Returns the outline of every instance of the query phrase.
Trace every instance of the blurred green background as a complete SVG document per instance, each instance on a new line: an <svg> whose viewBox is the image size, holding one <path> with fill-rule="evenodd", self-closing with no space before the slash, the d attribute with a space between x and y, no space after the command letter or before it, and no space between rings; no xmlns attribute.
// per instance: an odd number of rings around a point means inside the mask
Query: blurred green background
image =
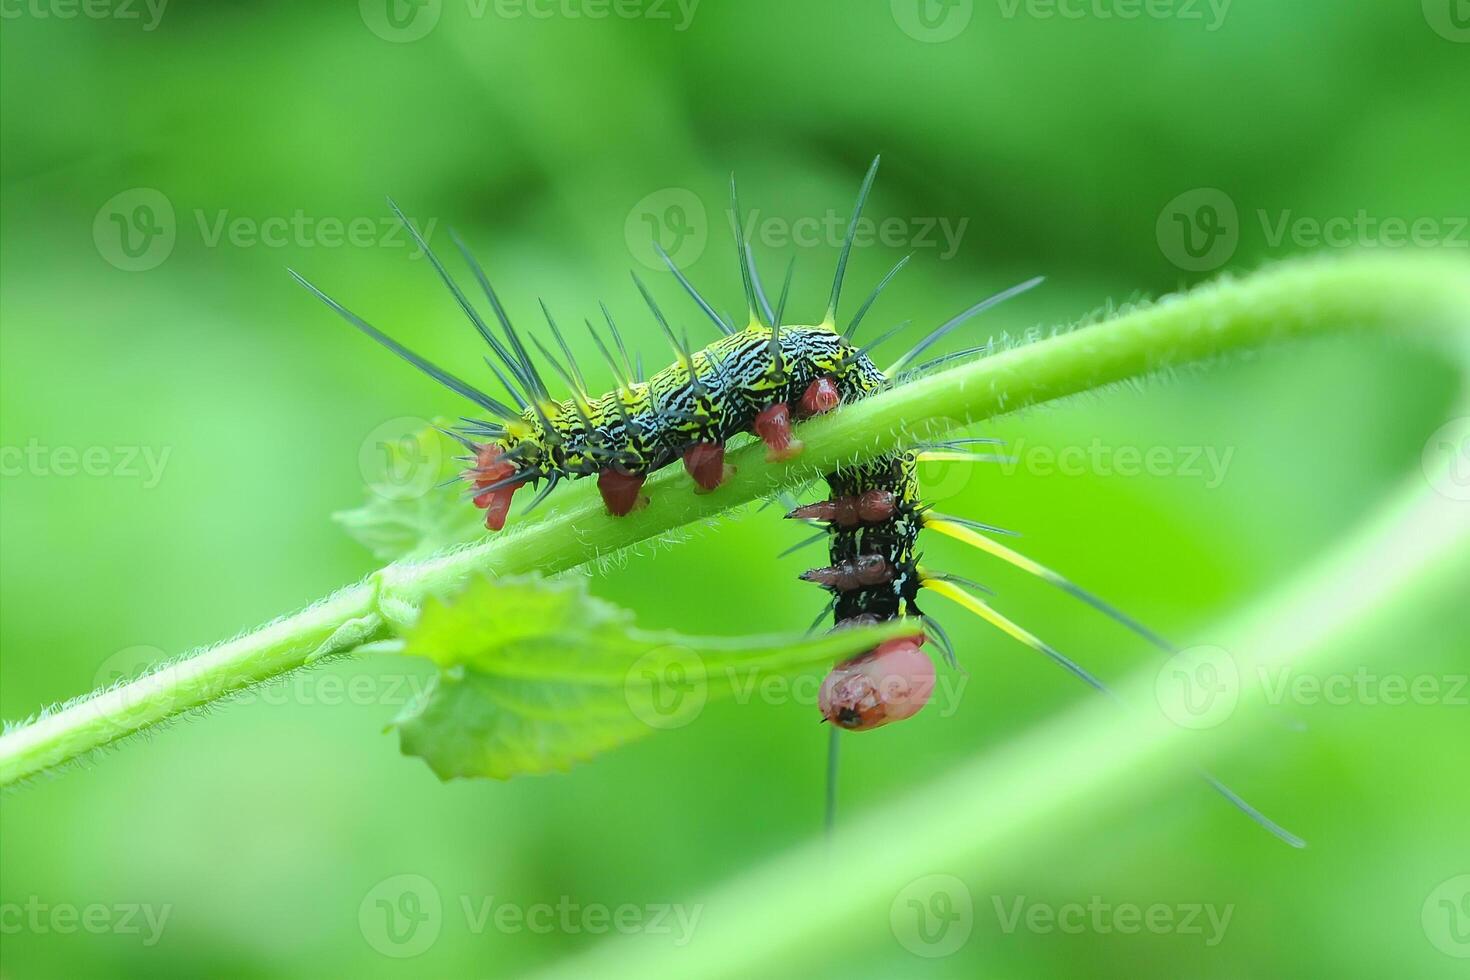
<svg viewBox="0 0 1470 980"><path fill-rule="evenodd" d="M1416 247L1466 250L1470 10L1459 2L1036 3L1019 0L429 2L70 4L29 0L4 6L0 156L3 225L0 713L10 719L297 607L376 567L327 517L358 502L384 432L465 406L338 322L285 276L294 266L407 343L478 378L476 340L427 265L387 223L389 193L448 250L451 224L476 247L520 321L534 323L538 296L572 324L607 300L653 365L668 359L626 275L637 267L699 337L704 327L667 275L646 267L654 232L724 308L739 305L724 186L735 170L769 277L796 254L795 318L818 317L837 249L827 216L845 215L866 162L885 154L868 215L884 223L854 253L849 303L906 251L917 253L865 329L913 318L912 338L990 291L1042 272L1047 286L979 320L954 346L1091 316L1112 304L1305 252ZM525 908L683 904L819 832L825 743L810 703L717 703L687 728L644 740L563 776L443 785L381 730L422 672L392 663L364 695L346 693L351 664L300 675L4 799L0 977L516 976L605 939L585 929L500 929L477 918L486 900ZM1313 843L1294 853L1260 831L1187 776L1036 828L1041 846L974 883L974 933L949 957L916 957L879 918L791 959L791 976L1463 976L1465 944L1426 927L1423 912L1466 864L1465 691L1424 704L1291 703L1220 770L1241 792ZM1445 422L1454 379L1416 352L1357 342L1308 347L1009 418L976 431L1009 440L1017 466L927 474L943 509L1022 531L1024 548L1174 637L1207 639L1209 625L1286 581L1419 466L1425 434ZM847 742L842 801L848 815L880 804L1089 696L1079 684L955 612L943 610L969 676L958 704ZM596 576L592 590L636 610L643 625L730 634L804 629L819 601L793 578L809 556L774 557L799 535L768 509ZM946 542L927 542L929 560L994 585L1002 609L1111 679L1154 668L1158 656L1076 603ZM1465 678L1463 598L1447 588L1391 636L1364 636L1337 660L1383 676ZM1231 908L1224 934L1005 929L997 906L1088 904ZM430 941L405 948L373 918L403 884L442 903ZM107 908L97 930L42 910Z"/></svg>

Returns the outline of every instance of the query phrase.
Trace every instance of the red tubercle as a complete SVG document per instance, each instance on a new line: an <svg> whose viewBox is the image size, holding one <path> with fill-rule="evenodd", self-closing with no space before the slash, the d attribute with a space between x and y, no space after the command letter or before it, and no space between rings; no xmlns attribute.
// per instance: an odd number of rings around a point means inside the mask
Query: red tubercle
<svg viewBox="0 0 1470 980"><path fill-rule="evenodd" d="M599 472L597 483L598 489L610 514L616 517L624 516L647 503L647 498L641 495L641 490L646 480L646 475L627 473L612 469L604 469Z"/></svg>
<svg viewBox="0 0 1470 980"><path fill-rule="evenodd" d="M804 581L815 583L839 592L845 592L893 581L895 576L894 569L882 555L859 555L854 559L837 563L833 565L809 570L798 576Z"/></svg>
<svg viewBox="0 0 1470 980"><path fill-rule="evenodd" d="M789 460L799 456L804 447L801 442L792 438L790 410L786 403L778 403L763 410L755 417L752 427L756 434L768 447L767 460L773 462Z"/></svg>
<svg viewBox="0 0 1470 980"><path fill-rule="evenodd" d="M858 520L863 523L875 524L886 522L894 516L897 506L893 492L882 490L869 490L858 496L856 506Z"/></svg>
<svg viewBox="0 0 1470 980"><path fill-rule="evenodd" d="M485 486L511 475L515 472L514 464L500 459L505 453L504 447L495 443L486 443L476 447L475 465L462 472L463 477L478 487Z"/></svg>
<svg viewBox="0 0 1470 980"><path fill-rule="evenodd" d="M808 416L828 413L837 408L841 401L841 395L833 378L825 376L813 381L801 397L800 404L802 412Z"/></svg>
<svg viewBox="0 0 1470 980"><path fill-rule="evenodd" d="M488 443L476 448L476 465L464 471L463 476L476 488L488 487L501 482L515 475L517 469L513 462L501 459L506 450L498 444ZM503 529L511 504L512 494L526 484L518 482L474 495L473 501L475 506L485 510L485 525L488 530L498 531Z"/></svg>
<svg viewBox="0 0 1470 980"><path fill-rule="evenodd" d="M791 511L787 516L792 519L828 521L840 527L849 528L864 524L880 524L892 518L896 510L895 497L890 491L870 490L860 495L839 497L800 506Z"/></svg>
<svg viewBox="0 0 1470 980"><path fill-rule="evenodd" d="M518 484L495 491L490 491L475 498L476 505L485 509L484 526L491 531L500 531L504 527L511 504L512 494L525 484Z"/></svg>
<svg viewBox="0 0 1470 980"><path fill-rule="evenodd" d="M708 492L714 490L733 474L734 468L724 464L725 446L721 443L697 443L684 451L683 460L686 470L693 479L701 491Z"/></svg>
<svg viewBox="0 0 1470 980"><path fill-rule="evenodd" d="M839 519L838 501L830 500L816 502L800 506L794 509L786 515L789 519L804 520L815 520L842 523Z"/></svg>

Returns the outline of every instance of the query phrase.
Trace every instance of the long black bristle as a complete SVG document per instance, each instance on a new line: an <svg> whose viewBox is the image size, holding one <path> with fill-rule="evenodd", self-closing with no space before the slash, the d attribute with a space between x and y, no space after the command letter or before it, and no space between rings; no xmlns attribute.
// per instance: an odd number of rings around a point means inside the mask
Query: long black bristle
<svg viewBox="0 0 1470 980"><path fill-rule="evenodd" d="M730 183L732 214L741 279L746 300L749 325L769 325L761 322L757 298L751 276L747 242L740 208L736 178L732 172Z"/></svg>
<svg viewBox="0 0 1470 980"><path fill-rule="evenodd" d="M517 406L523 410L527 407L527 402L520 392L512 383L509 377L507 377L498 364L488 356L484 356L484 360L487 366L495 375Z"/></svg>
<svg viewBox="0 0 1470 980"><path fill-rule="evenodd" d="M950 573L935 573L931 572L928 577L940 580L955 583L988 595L994 595L994 590L972 579Z"/></svg>
<svg viewBox="0 0 1470 980"><path fill-rule="evenodd" d="M627 388L631 380L603 341L590 320L585 320L587 329L596 347L613 374L615 381L620 388Z"/></svg>
<svg viewBox="0 0 1470 980"><path fill-rule="evenodd" d="M963 446L979 444L988 445L1004 445L1005 441L997 438L979 437L965 437L914 443L910 448L918 450L929 449L947 449L960 450Z"/></svg>
<svg viewBox="0 0 1470 980"><path fill-rule="evenodd" d="M825 318L826 324L835 326L842 287L856 232L863 208L871 190L880 162L880 157L875 156L860 188L852 216L848 225L843 245L840 252L829 303Z"/></svg>
<svg viewBox="0 0 1470 980"><path fill-rule="evenodd" d="M747 245L745 252L745 260L749 268L750 278L760 312L768 326L777 324L774 310L765 291L758 269L753 250Z"/></svg>
<svg viewBox="0 0 1470 980"><path fill-rule="evenodd" d="M539 479L546 475L538 469L519 471L513 475L491 483L485 486L469 486L464 492L465 496L472 497Z"/></svg>
<svg viewBox="0 0 1470 980"><path fill-rule="evenodd" d="M576 396L569 400L576 414L586 430L591 434L595 428L583 407L583 402L585 397L570 374L551 353L539 339L532 334L531 340L546 359L553 369L564 382L576 392Z"/></svg>
<svg viewBox="0 0 1470 980"><path fill-rule="evenodd" d="M904 377L916 376L941 365L975 355L989 353L992 349L992 345L988 343L941 355L907 369L903 373Z"/></svg>
<svg viewBox="0 0 1470 980"><path fill-rule="evenodd" d="M436 431L445 436L453 440L469 451L475 452L479 449L478 445L461 433L443 427L430 422L431 427Z"/></svg>
<svg viewBox="0 0 1470 980"><path fill-rule="evenodd" d="M528 514L544 501L559 483L560 477L558 473L553 473L545 484L545 486L538 490L536 494L522 513L522 515Z"/></svg>
<svg viewBox="0 0 1470 980"><path fill-rule="evenodd" d="M639 276L633 271L632 279L653 315L661 331L670 344L679 362L688 372L693 389L696 394L702 393L703 387L695 373L692 356L686 344L680 342L649 289Z"/></svg>
<svg viewBox="0 0 1470 980"><path fill-rule="evenodd" d="M933 617L926 615L920 615L927 633L932 635L943 654L948 665L953 668L958 666L958 659L952 642L940 623Z"/></svg>
<svg viewBox="0 0 1470 980"><path fill-rule="evenodd" d="M1020 532L985 523L971 519L944 514L942 520L962 525L978 531L1014 537L1021 537Z"/></svg>
<svg viewBox="0 0 1470 980"><path fill-rule="evenodd" d="M529 401L550 400L550 393L536 368L483 268L466 244L454 230L450 229L451 238L477 281L486 297L510 344L513 355L506 358L508 364L518 364L520 374L528 388Z"/></svg>
<svg viewBox="0 0 1470 980"><path fill-rule="evenodd" d="M782 288L776 308L774 312L773 324L781 324L784 320L785 312L793 278L796 258L794 254L788 262L787 268L784 278Z"/></svg>
<svg viewBox="0 0 1470 980"><path fill-rule="evenodd" d="M818 542L829 538L830 534L826 529L819 533L804 539L789 547L784 550L777 555L778 559L786 557L806 547Z"/></svg>
<svg viewBox="0 0 1470 980"><path fill-rule="evenodd" d="M546 303L542 301L541 306L549 327L559 347L566 358L566 362L575 381L575 389L585 397L590 397L590 389L587 385L585 378L568 344L559 328Z"/></svg>
<svg viewBox="0 0 1470 980"><path fill-rule="evenodd" d="M829 840L835 828L838 803L838 784L841 729L834 724L829 726L828 747L824 809L824 833Z"/></svg>
<svg viewBox="0 0 1470 980"><path fill-rule="evenodd" d="M904 330L911 324L913 320L906 320L891 328L874 340L857 349L856 355L866 355Z"/></svg>
<svg viewBox="0 0 1470 980"><path fill-rule="evenodd" d="M452 276L414 224L407 217L393 199L389 198L387 203L397 219L408 232L435 270L476 330L495 353L509 367L530 394L531 389L528 379L523 376L510 353L500 343L490 330L488 325L473 306Z"/></svg>
<svg viewBox="0 0 1470 980"><path fill-rule="evenodd" d="M620 354L628 376L634 380L641 380L641 368L636 368L633 359L629 357L628 349L625 344L622 336L606 304L599 304L617 348Z"/></svg>
<svg viewBox="0 0 1470 980"><path fill-rule="evenodd" d="M498 424L485 422L477 419L461 416L460 420L464 425L464 430L467 434L484 435L494 438L498 438L504 435L506 431L504 427Z"/></svg>
<svg viewBox="0 0 1470 980"><path fill-rule="evenodd" d="M1305 841L1273 821L1233 791L1210 772L1202 768L1196 768L1197 773L1217 792L1248 817L1272 834L1291 846L1301 848L1306 846ZM1100 693L1119 704L1124 704L1123 699L1099 679L1077 663L1042 641L1036 640L1044 654Z"/></svg>
<svg viewBox="0 0 1470 980"><path fill-rule="evenodd" d="M446 387L465 397L506 421L517 419L519 413L398 343L344 307L293 270L287 270L292 277L345 320L374 340Z"/></svg>
<svg viewBox="0 0 1470 980"><path fill-rule="evenodd" d="M833 597L826 604L812 622L806 631L805 635L810 636L817 630L831 613L835 607L837 598Z"/></svg>
<svg viewBox="0 0 1470 980"><path fill-rule="evenodd" d="M892 280L912 258L914 253L910 253L899 260L877 285L862 304L844 332L844 336L851 340L855 337L859 326L881 294Z"/></svg>
<svg viewBox="0 0 1470 980"><path fill-rule="evenodd" d="M722 317L702 295L656 240L653 245L656 252L693 300L723 334L728 335L735 333L735 328Z"/></svg>
<svg viewBox="0 0 1470 980"><path fill-rule="evenodd" d="M916 357L949 333L972 318L998 305L1039 285L1044 281L1044 277L1035 277L985 299L964 311L934 330L914 347L899 359L886 373L891 375L899 372Z"/></svg>

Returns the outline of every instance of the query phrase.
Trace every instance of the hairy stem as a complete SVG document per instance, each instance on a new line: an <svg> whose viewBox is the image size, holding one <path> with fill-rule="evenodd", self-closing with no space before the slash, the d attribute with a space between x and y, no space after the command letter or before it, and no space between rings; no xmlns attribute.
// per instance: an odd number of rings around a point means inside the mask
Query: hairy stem
<svg viewBox="0 0 1470 980"><path fill-rule="evenodd" d="M536 517L481 543L421 561L396 563L374 572L365 582L246 635L171 663L139 679L62 706L0 736L0 787L9 785L195 708L330 655L349 652L411 621L424 597L451 592L475 575L565 570L848 464L976 421L1127 380L1294 340L1354 331L1396 335L1452 346L1463 364L1470 325L1470 276L1463 263L1433 256L1355 258L1285 264L1236 281L1217 283L1121 314L1106 322L950 368L806 424L799 430L807 451L791 463L767 464L758 443L729 454L737 474L713 494L693 495L683 471L671 466L648 480L649 506L620 520L607 517L591 480L563 489Z"/></svg>

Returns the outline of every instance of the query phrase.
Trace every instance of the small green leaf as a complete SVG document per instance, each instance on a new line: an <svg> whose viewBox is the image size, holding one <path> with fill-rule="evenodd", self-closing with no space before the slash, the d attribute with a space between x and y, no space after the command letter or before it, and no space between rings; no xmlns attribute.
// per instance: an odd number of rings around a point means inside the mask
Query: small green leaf
<svg viewBox="0 0 1470 980"><path fill-rule="evenodd" d="M422 419L399 419L383 424L364 441L358 459L366 484L366 502L360 507L331 515L350 535L383 561L424 557L451 546L482 537L481 515L457 488L442 486L455 481L467 463L455 457L464 456L465 450Z"/></svg>
<svg viewBox="0 0 1470 980"><path fill-rule="evenodd" d="M583 579L556 582L535 579L476 580L451 603L431 600L406 638L406 652L430 658L441 669L432 686L395 721L404 753L422 757L440 777L483 776L498 778L560 770L653 732L682 727L694 721L708 702L738 691L753 692L764 678L823 667L877 645L882 640L914 632L914 625L896 622L817 637L704 637L638 630L627 611L587 594Z"/></svg>

